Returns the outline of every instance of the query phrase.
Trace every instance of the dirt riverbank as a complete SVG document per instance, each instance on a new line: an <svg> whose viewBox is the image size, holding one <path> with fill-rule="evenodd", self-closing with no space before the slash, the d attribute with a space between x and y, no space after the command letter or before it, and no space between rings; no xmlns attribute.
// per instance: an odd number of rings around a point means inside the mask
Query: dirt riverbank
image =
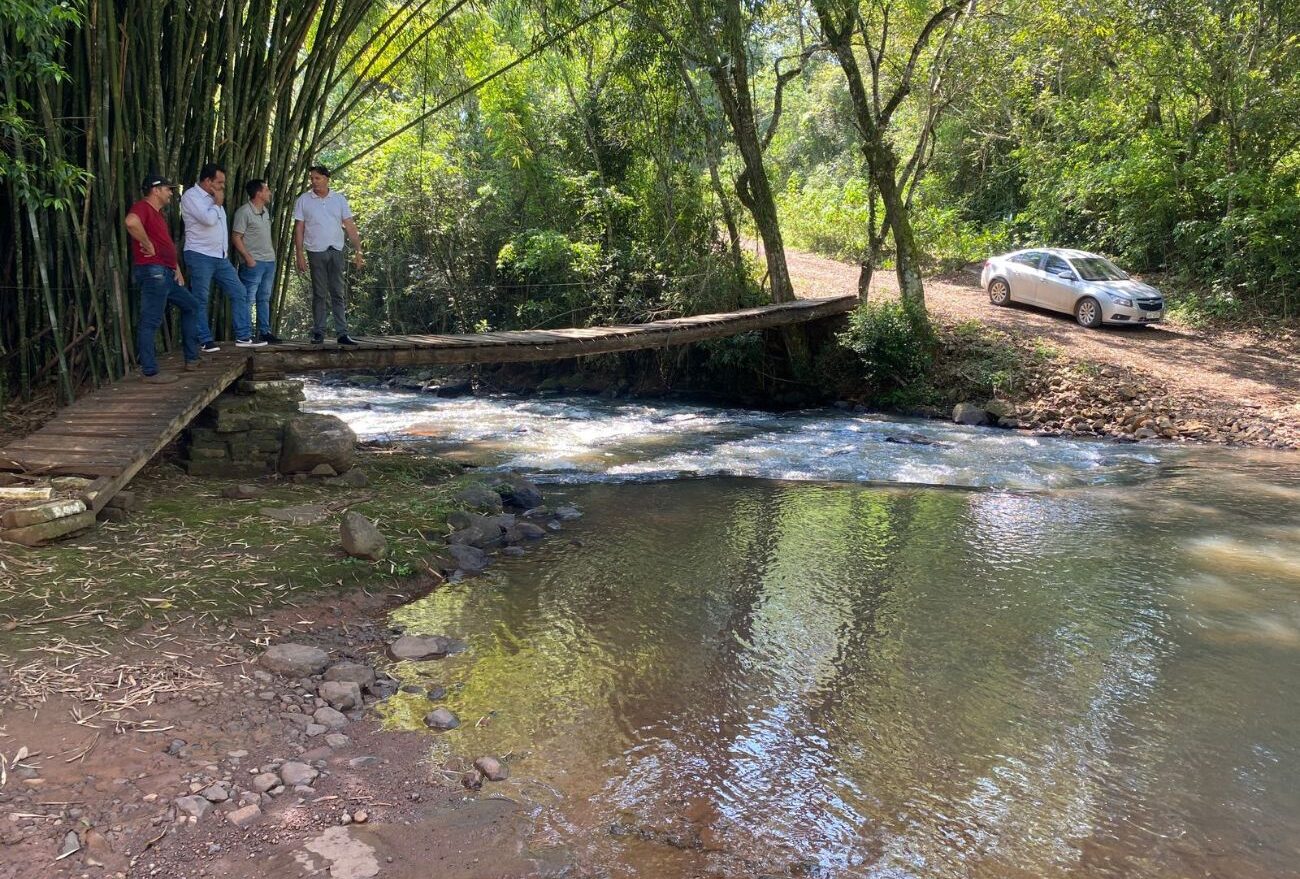
<svg viewBox="0 0 1300 879"><path fill-rule="evenodd" d="M1280 448L1300 448L1300 337L1293 331L1202 330L1169 322L1149 327L1110 327L1089 331L1078 326L1070 316L1024 306L992 307L974 275L962 275L926 279L926 302L932 318L950 333L972 323L1006 339L1010 346L1052 354L1038 359L1010 398L1024 427L1079 435L1186 440ZM858 267L797 250L787 250L790 271L800 295L814 297L857 292ZM874 272L870 296L885 299L897 297L897 281L891 271Z"/></svg>

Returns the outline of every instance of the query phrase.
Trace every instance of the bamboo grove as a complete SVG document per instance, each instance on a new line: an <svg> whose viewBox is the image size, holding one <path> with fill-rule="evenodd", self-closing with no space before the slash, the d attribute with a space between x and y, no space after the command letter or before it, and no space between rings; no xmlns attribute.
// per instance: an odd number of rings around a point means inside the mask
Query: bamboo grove
<svg viewBox="0 0 1300 879"><path fill-rule="evenodd" d="M0 235L5 240L0 267L0 358L22 394L56 373L65 398L80 384L122 375L134 360L133 317L137 309L125 264L126 244L121 218L146 173L158 173L187 183L204 161L223 163L235 190L246 180L258 176L286 189L300 181L322 145L332 140L407 48L442 25L465 1L436 5L430 0L393 7L370 0L192 0L87 0L82 4L4 0L5 27L0 28L0 69L4 70L3 135L6 147L0 182ZM276 237L284 241L289 216L278 212Z"/></svg>

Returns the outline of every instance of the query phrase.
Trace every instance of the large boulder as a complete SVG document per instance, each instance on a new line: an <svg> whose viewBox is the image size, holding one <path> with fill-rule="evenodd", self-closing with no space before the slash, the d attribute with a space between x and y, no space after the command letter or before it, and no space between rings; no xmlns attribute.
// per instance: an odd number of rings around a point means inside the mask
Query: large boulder
<svg viewBox="0 0 1300 879"><path fill-rule="evenodd" d="M260 661L263 666L286 677L293 678L302 678L321 673L329 664L329 655L323 650L307 645L288 643L270 646L262 655Z"/></svg>
<svg viewBox="0 0 1300 879"><path fill-rule="evenodd" d="M349 556L375 561L383 558L387 552L387 543L385 537L370 520L356 512L350 511L343 516L340 528L342 547Z"/></svg>
<svg viewBox="0 0 1300 879"><path fill-rule="evenodd" d="M988 420L988 414L983 407L971 403L963 402L955 405L952 415L952 421L958 424L977 426L986 424Z"/></svg>
<svg viewBox="0 0 1300 879"><path fill-rule="evenodd" d="M344 473L352 467L355 461L356 435L346 423L336 416L321 414L304 414L291 419L285 424L282 450L278 468L282 474L309 473L319 465L328 464L336 473Z"/></svg>

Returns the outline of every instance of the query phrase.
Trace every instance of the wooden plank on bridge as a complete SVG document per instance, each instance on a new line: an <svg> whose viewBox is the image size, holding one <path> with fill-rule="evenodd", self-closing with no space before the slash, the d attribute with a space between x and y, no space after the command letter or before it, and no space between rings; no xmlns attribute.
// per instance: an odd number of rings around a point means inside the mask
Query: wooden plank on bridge
<svg viewBox="0 0 1300 879"><path fill-rule="evenodd" d="M735 312L692 316L632 325L449 335L397 336L385 345L386 337L364 338L358 347L342 347L332 342L313 346L296 343L255 350L251 355L250 377L330 369L364 369L392 367L549 360L681 345L708 339L808 322L849 312L859 301L853 295L753 307Z"/></svg>
<svg viewBox="0 0 1300 879"><path fill-rule="evenodd" d="M633 325L459 334L408 335L364 338L354 347L293 341L269 347L204 356L197 371L183 372L179 357L164 358L163 369L175 370L179 381L165 385L145 384L137 377L120 381L89 394L61 411L41 429L0 449L0 469L32 474L93 476L95 482L84 492L89 509L97 512L155 455L183 430L199 412L242 375L255 378L326 369L364 369L400 366L539 361L671 346L807 322L846 313L858 303L854 295L761 306L734 312L683 317Z"/></svg>
<svg viewBox="0 0 1300 879"><path fill-rule="evenodd" d="M0 449L0 468L33 474L86 476L96 480L86 492L88 509L98 512L152 457L164 448L196 415L248 369L248 357L243 352L205 356L196 371L184 372L179 357L162 358L161 368L179 375L176 383L161 385L144 383L136 376L115 383L78 399L39 430Z"/></svg>

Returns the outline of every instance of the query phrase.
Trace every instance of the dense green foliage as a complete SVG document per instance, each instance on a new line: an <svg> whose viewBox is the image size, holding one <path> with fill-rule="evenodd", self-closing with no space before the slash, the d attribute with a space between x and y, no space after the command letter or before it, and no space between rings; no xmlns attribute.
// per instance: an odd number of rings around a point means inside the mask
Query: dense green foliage
<svg viewBox="0 0 1300 879"><path fill-rule="evenodd" d="M916 193L915 224L933 268L976 261L998 250L1037 245L1077 246L1110 254L1135 272L1169 272L1171 287L1198 294L1189 305L1228 315L1259 313L1296 315L1300 268L1295 245L1300 206L1300 2L1248 3L1230 0L1145 4L1104 0L1069 0L1049 3L996 2L965 22L927 172ZM867 254L872 189L854 146L841 83L828 67L811 71L802 90L789 95L799 121L778 146L784 224L795 243L851 259ZM914 140L921 119L900 120L894 135L900 144Z"/></svg>
<svg viewBox="0 0 1300 879"><path fill-rule="evenodd" d="M913 305L899 301L865 302L850 315L848 328L839 336L841 345L859 356L864 375L879 398L888 399L890 394L915 383L925 376L933 363L936 341L934 332L925 314Z"/></svg>
<svg viewBox="0 0 1300 879"><path fill-rule="evenodd" d="M363 333L580 325L722 309L791 294L784 242L860 262L864 292L875 268L893 267L905 299L924 304L919 265L945 270L1015 246L1054 244L1100 250L1137 272L1162 272L1189 316L1295 315L1300 269L1295 241L1300 202L1300 0L1135 3L1130 0L996 0L983 4L880 0L596 2L314 0L184 4L169 0L0 0L0 288L0 348L7 394L61 377L64 391L122 374L133 366L135 310L120 219L146 169L190 182L203 160L227 164L233 205L247 177L266 176L275 189L282 258L275 321L288 334L306 326L305 283L290 272L288 207L312 161L339 168L334 184L352 199L369 252L368 268L351 278L356 329ZM765 244L761 265L741 252L745 231ZM783 338L798 375L799 338Z"/></svg>

